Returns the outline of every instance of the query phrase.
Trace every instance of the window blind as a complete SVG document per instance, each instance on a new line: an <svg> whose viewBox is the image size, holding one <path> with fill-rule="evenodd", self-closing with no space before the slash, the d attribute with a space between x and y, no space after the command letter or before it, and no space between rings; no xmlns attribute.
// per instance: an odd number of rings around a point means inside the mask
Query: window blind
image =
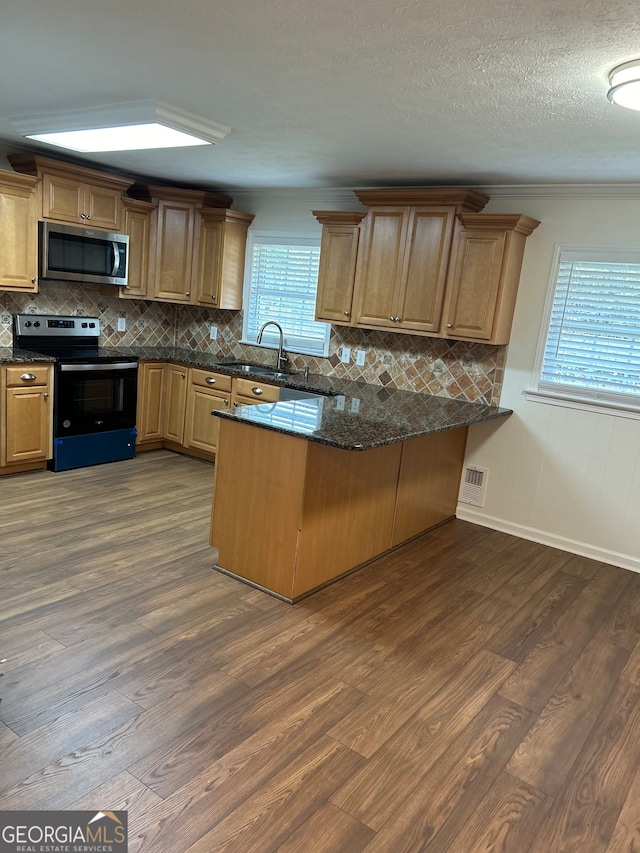
<svg viewBox="0 0 640 853"><path fill-rule="evenodd" d="M575 259L560 255L556 287L538 387L542 391L553 391L613 402L638 404L640 400L640 263L619 263Z"/></svg>
<svg viewBox="0 0 640 853"><path fill-rule="evenodd" d="M328 352L329 325L314 320L320 251L319 238L263 237L256 235L251 242L250 274L248 296L245 302L244 327L244 338L249 342L255 342L260 328L266 321L274 320L282 326L285 339L285 348L293 351L324 355ZM278 342L277 330L270 327L264 333L263 342L270 346L276 346Z"/></svg>

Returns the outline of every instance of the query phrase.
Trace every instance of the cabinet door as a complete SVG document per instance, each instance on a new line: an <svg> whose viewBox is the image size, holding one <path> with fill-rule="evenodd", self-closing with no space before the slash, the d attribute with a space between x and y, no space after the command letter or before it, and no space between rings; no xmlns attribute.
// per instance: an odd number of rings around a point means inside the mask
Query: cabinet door
<svg viewBox="0 0 640 853"><path fill-rule="evenodd" d="M3 465L44 460L51 458L52 429L52 406L48 385L22 388L8 388L6 392L6 441L2 461Z"/></svg>
<svg viewBox="0 0 640 853"><path fill-rule="evenodd" d="M487 342L491 341L499 295L506 236L505 232L461 230L457 237L457 250L453 277L449 286L449 299L447 308L445 334L454 338L470 339Z"/></svg>
<svg viewBox="0 0 640 853"><path fill-rule="evenodd" d="M440 327L447 271L451 246L454 216L453 208L426 208L411 208L407 230L400 293L394 309L397 318L396 327L405 331L427 332L437 333Z"/></svg>
<svg viewBox="0 0 640 853"><path fill-rule="evenodd" d="M15 176L20 179L6 184L0 183L0 289L24 292L36 292L38 268L37 251L37 218L35 189L30 177L25 181L23 176Z"/></svg>
<svg viewBox="0 0 640 853"><path fill-rule="evenodd" d="M230 405L230 393L211 391L193 384L189 389L184 442L185 446L214 454L217 450L218 439L220 428L220 419L212 415L212 411L219 409L228 409Z"/></svg>
<svg viewBox="0 0 640 853"><path fill-rule="evenodd" d="M360 232L358 226L325 224L322 230L322 235L316 304L316 319L330 322L334 324L351 324L351 320L356 268L356 262Z"/></svg>
<svg viewBox="0 0 640 853"><path fill-rule="evenodd" d="M199 232L197 266L195 285L198 304L219 308L222 273L222 261L224 241L224 222L214 221L198 216ZM236 307L241 308L241 295L240 304Z"/></svg>
<svg viewBox="0 0 640 853"><path fill-rule="evenodd" d="M84 186L82 182L69 178L45 173L43 177L42 186L43 218L72 223L77 225L83 222L82 215L84 211Z"/></svg>
<svg viewBox="0 0 640 853"><path fill-rule="evenodd" d="M193 238L195 207L189 204L174 201L160 200L158 210L157 247L156 252L155 299L187 303L191 302L191 281Z"/></svg>
<svg viewBox="0 0 640 853"><path fill-rule="evenodd" d="M164 421L163 394L165 367L163 363L149 363L140 363L139 371L137 421L137 443L162 440L164 436Z"/></svg>
<svg viewBox="0 0 640 853"><path fill-rule="evenodd" d="M84 192L83 213L91 226L117 231L121 229L122 218L121 213L122 194L121 190L89 184L84 184Z"/></svg>
<svg viewBox="0 0 640 853"><path fill-rule="evenodd" d="M155 206L142 202L125 200L124 204L125 208L124 230L129 236L128 284L120 289L120 296L124 298L147 298L152 293L155 256L155 244L156 210Z"/></svg>
<svg viewBox="0 0 640 853"><path fill-rule="evenodd" d="M397 324L396 317L396 303L400 287L403 267L408 215L408 208L377 208L369 212L366 222L366 233L357 276L355 301L356 309L355 319L356 324L371 327L395 328Z"/></svg>
<svg viewBox="0 0 640 853"><path fill-rule="evenodd" d="M197 213L198 227L198 238L194 242L194 280L192 291L196 293L197 304L223 309L238 310L242 308L247 230L253 219L251 215L225 209L209 209L203 208Z"/></svg>
<svg viewBox="0 0 640 853"><path fill-rule="evenodd" d="M187 386L186 375L186 368L170 364L165 367L164 409L165 415L164 438L179 444L183 444Z"/></svg>

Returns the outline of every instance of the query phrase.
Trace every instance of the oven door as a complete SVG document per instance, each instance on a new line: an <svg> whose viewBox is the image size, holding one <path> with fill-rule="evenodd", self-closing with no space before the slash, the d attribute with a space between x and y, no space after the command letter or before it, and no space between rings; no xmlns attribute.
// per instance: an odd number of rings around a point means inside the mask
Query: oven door
<svg viewBox="0 0 640 853"><path fill-rule="evenodd" d="M56 382L54 408L54 438L91 434L135 427L137 391L137 362L103 363L67 363L63 362L56 364Z"/></svg>

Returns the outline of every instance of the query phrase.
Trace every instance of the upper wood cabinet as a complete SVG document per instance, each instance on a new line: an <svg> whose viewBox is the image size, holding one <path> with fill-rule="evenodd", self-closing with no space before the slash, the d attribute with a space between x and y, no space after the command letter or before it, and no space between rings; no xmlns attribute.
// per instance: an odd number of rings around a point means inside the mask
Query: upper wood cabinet
<svg viewBox="0 0 640 853"><path fill-rule="evenodd" d="M494 344L507 344L509 340L526 238L539 225L539 221L525 215L497 214L461 214L458 218L450 275L443 333L447 337L471 340Z"/></svg>
<svg viewBox="0 0 640 853"><path fill-rule="evenodd" d="M148 298L154 283L155 261L155 245L157 226L157 205L150 203L123 197L124 221L124 233L130 237L129 248L128 281L126 286L120 288L120 296L126 298Z"/></svg>
<svg viewBox="0 0 640 853"><path fill-rule="evenodd" d="M9 155L8 160L16 171L38 177L41 182L41 219L88 226L115 231L122 230L122 194L134 182L129 179L35 155Z"/></svg>
<svg viewBox="0 0 640 853"><path fill-rule="evenodd" d="M227 210L232 201L229 197L210 192L164 187L136 185L128 191L132 197L157 204L155 240L153 287L148 290L148 297L156 300L237 309L242 306L242 287L247 230L254 216Z"/></svg>
<svg viewBox="0 0 640 853"><path fill-rule="evenodd" d="M254 216L226 209L200 208L197 212L197 223L199 227L199 236L197 246L197 255L194 266L196 304L223 309L242 309L242 303L247 232Z"/></svg>
<svg viewBox="0 0 640 853"><path fill-rule="evenodd" d="M524 215L486 214L479 212L489 199L471 189L439 189L373 190L356 191L357 198L369 209L364 219L360 213L313 211L323 227L316 318L341 325L501 344L508 343L526 236L540 223Z"/></svg>
<svg viewBox="0 0 640 853"><path fill-rule="evenodd" d="M6 171L0 171L0 289L21 292L36 292L38 288L37 219L37 178Z"/></svg>
<svg viewBox="0 0 640 853"><path fill-rule="evenodd" d="M455 216L459 211L481 210L489 198L471 190L459 189L426 189L420 190L357 191L356 196L370 209L364 224L364 233L357 264L354 304L354 320L356 325L374 328L436 334L440 325Z"/></svg>
<svg viewBox="0 0 640 853"><path fill-rule="evenodd" d="M360 223L366 215L366 211L359 212L331 211L314 211L313 214L322 225L322 234L316 305L316 319L330 322L337 325L350 325L352 321L352 306L357 258L361 229Z"/></svg>

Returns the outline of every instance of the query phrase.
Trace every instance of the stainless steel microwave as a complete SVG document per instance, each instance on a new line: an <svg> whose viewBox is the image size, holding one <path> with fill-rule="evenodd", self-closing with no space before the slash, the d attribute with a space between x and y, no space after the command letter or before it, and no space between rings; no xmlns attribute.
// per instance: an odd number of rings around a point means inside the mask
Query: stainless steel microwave
<svg viewBox="0 0 640 853"><path fill-rule="evenodd" d="M63 225L40 221L40 277L46 279L114 285L127 285L129 246L129 235L117 234L97 229Z"/></svg>

